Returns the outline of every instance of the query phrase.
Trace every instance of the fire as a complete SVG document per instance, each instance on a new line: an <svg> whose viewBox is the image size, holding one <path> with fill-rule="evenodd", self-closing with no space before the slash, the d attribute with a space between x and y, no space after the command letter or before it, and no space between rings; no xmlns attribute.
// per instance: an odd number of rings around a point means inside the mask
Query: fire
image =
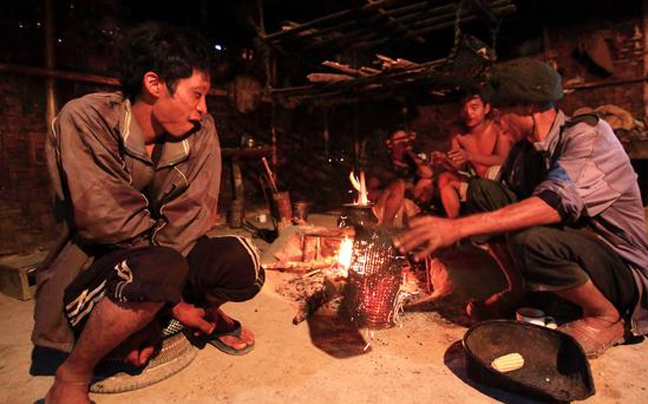
<svg viewBox="0 0 648 404"><path fill-rule="evenodd" d="M365 175L364 171L361 171L359 179L355 176L353 171L349 174L349 178L354 188L359 192L358 199L353 203L363 206L368 205L369 201L368 200L368 193L366 187Z"/></svg>
<svg viewBox="0 0 648 404"><path fill-rule="evenodd" d="M353 239L345 238L341 241L338 256L338 262L343 269L347 271L351 264L352 255L353 251Z"/></svg>

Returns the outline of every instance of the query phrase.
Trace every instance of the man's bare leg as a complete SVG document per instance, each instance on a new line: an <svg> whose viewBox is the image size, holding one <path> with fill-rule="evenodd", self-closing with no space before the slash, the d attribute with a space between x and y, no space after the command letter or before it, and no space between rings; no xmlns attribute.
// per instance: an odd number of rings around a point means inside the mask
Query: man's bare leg
<svg viewBox="0 0 648 404"><path fill-rule="evenodd" d="M506 242L502 241L496 241L488 243L488 254L494 259L505 276L508 286L507 291L517 296L523 297L525 293L525 281L510 251Z"/></svg>
<svg viewBox="0 0 648 404"><path fill-rule="evenodd" d="M583 311L582 321L595 328L600 329L607 328L617 323L621 318L618 311L615 307L599 290L590 279L584 284L575 288L554 292L559 296L581 307Z"/></svg>
<svg viewBox="0 0 648 404"><path fill-rule="evenodd" d="M101 360L129 337L147 325L162 307L164 302L122 303L115 303L104 297L92 312L82 333L69 357L61 364L57 370L54 382L45 398L45 403L89 403L88 393L94 369ZM142 352L142 356L149 355L153 352ZM140 360L148 361L148 357L139 357Z"/></svg>
<svg viewBox="0 0 648 404"><path fill-rule="evenodd" d="M475 321L499 317L509 314L521 304L526 294L526 289L523 276L510 251L506 242L502 241L488 242L488 254L495 260L505 277L508 285L506 290L492 295L482 301L475 301L468 304L466 310L469 317Z"/></svg>
<svg viewBox="0 0 648 404"><path fill-rule="evenodd" d="M459 216L461 204L459 193L460 179L450 172L445 172L439 175L439 192L442 204L448 218L453 219Z"/></svg>
<svg viewBox="0 0 648 404"><path fill-rule="evenodd" d="M384 191L387 195L384 202L383 216L381 225L385 227L393 227L395 217L402 206L404 202L405 190L405 184L403 180L395 180L390 184L388 188Z"/></svg>

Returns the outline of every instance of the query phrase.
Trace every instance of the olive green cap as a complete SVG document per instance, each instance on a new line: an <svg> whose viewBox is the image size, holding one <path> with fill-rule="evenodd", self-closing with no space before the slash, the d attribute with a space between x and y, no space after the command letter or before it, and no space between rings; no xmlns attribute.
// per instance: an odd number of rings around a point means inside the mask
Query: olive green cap
<svg viewBox="0 0 648 404"><path fill-rule="evenodd" d="M490 79L486 84L485 93L486 98L494 107L498 107L532 103L545 103L560 100L563 96L561 76L548 64L532 59L524 58L507 63L494 69Z"/></svg>

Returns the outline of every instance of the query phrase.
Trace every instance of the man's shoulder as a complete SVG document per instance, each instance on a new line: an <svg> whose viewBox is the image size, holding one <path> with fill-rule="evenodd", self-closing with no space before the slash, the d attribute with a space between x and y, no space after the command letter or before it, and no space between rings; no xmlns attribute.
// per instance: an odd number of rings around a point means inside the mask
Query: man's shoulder
<svg viewBox="0 0 648 404"><path fill-rule="evenodd" d="M583 114L565 119L561 129L562 135L565 139L590 139L590 141L601 138L602 137L608 139L617 139L617 138L614 132L607 122L594 114Z"/></svg>
<svg viewBox="0 0 648 404"><path fill-rule="evenodd" d="M592 128L596 127L600 120L600 117L595 114L586 113L588 114L582 114L571 117L566 119L564 125L565 129L573 128L580 124L583 129L587 129L588 127Z"/></svg>
<svg viewBox="0 0 648 404"><path fill-rule="evenodd" d="M100 93L91 93L67 102L61 110L58 116L59 120L68 118L86 120L92 116L96 116L100 117L104 120L110 120L111 118L118 119L118 113L125 100L121 93L111 93L104 92Z"/></svg>
<svg viewBox="0 0 648 404"><path fill-rule="evenodd" d="M211 140L214 139L218 140L217 131L215 121L213 117L208 113L203 116L200 129L196 134L198 138L202 138Z"/></svg>

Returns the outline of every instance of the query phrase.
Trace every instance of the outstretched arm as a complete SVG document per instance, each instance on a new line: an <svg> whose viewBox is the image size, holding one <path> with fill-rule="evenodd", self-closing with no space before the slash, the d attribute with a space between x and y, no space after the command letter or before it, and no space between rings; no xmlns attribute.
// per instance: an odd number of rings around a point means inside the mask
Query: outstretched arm
<svg viewBox="0 0 648 404"><path fill-rule="evenodd" d="M396 238L394 243L403 253L414 252L417 259L421 259L439 249L451 245L464 238L483 235L505 233L523 229L534 226L551 224L560 222L561 218L558 212L539 197L531 197L520 202L509 205L496 211L472 215L456 219L446 219L428 216L412 219L410 223L410 229Z"/></svg>

